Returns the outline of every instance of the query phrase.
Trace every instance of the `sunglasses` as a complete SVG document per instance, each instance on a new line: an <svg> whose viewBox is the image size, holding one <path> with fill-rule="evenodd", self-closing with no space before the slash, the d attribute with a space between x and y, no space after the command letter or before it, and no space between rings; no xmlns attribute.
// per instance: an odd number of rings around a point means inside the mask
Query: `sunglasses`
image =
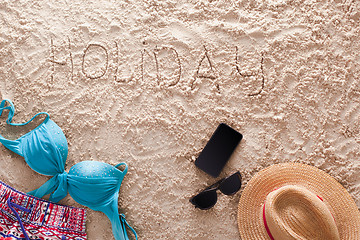
<svg viewBox="0 0 360 240"><path fill-rule="evenodd" d="M215 205L217 201L217 190L220 190L223 194L228 195L232 195L239 191L239 190L241 186L241 179L242 179L241 175L239 171L237 171L237 172L227 177L220 180L214 184L210 186L198 194L194 196L190 199L190 202L196 207L202 209L200 210L205 210L209 209Z"/></svg>

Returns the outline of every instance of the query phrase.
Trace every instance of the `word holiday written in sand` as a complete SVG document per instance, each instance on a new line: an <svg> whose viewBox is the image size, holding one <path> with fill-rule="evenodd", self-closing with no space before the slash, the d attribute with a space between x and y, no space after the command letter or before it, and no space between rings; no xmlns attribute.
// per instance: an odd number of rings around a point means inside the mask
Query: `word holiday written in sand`
<svg viewBox="0 0 360 240"><path fill-rule="evenodd" d="M84 49L81 55L81 71L86 78L93 79L98 79L104 77L109 70L109 51L104 45L97 43L91 43ZM170 87L176 86L180 82L182 74L182 65L179 54L175 48L162 46L163 47L156 47L152 50L142 49L139 54L140 62L139 66L140 70L139 74L141 79L144 80L144 70L147 63L144 60L145 56L150 57L153 61L155 67L157 82L159 83L164 80L162 73L163 68L160 68L159 59L159 54L162 50L168 52L176 66L172 70L173 80L166 85ZM211 74L215 71L214 65L209 55L208 49L204 46L204 52L200 59L194 72L194 76L192 80L189 84L192 91L195 87L195 83L197 79L210 79L219 91L219 84L214 80L217 78L216 74ZM241 71L239 64L238 48L235 47L234 61L233 63L236 73L245 80L250 77L255 77L259 78L258 85L254 87L255 91L247 95L249 96L255 96L261 94L265 86L264 67L264 54L261 55L260 67L255 71L251 73L245 73ZM68 39L68 55L65 60L55 60L55 53L53 40L51 40L50 59L52 71L51 78L53 81L56 65L60 65L64 66L70 64L71 78L72 79L74 75L74 61L72 52L70 39ZM99 69L90 71L91 62L87 60L87 56L92 49L93 53L96 49L97 54L102 55L102 60L103 62L101 67L97 66L100 58L97 59L96 67ZM117 42L115 42L115 53L111 54L113 55L115 68L113 69L114 73L114 81L119 82L125 82L124 78L118 78L119 60L119 48ZM207 71L200 71L206 61L207 63Z"/></svg>

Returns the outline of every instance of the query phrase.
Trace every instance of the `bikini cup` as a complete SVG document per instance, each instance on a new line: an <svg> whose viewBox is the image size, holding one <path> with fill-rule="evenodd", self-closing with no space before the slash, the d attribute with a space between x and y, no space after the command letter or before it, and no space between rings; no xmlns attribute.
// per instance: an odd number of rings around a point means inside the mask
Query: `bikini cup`
<svg viewBox="0 0 360 240"><path fill-rule="evenodd" d="M83 161L76 164L70 169L68 179L68 190L73 199L77 202L94 210L103 212L111 221L113 234L116 240L129 239L126 230L125 232L126 226L131 230L136 238L137 239L136 232L127 222L123 214L119 215L118 208L118 200L120 187L123 179L128 169L126 163L118 163L115 167L106 163L91 161ZM121 166L124 166L124 171L117 168Z"/></svg>
<svg viewBox="0 0 360 240"><path fill-rule="evenodd" d="M90 208L90 209L103 212L109 219L111 221L113 234L116 240L128 240L129 238L126 231L127 226L133 233L137 240L137 235L135 231L127 222L124 215L118 213L118 200L120 187L128 168L126 163L120 163L115 166L106 163L94 161L83 161L76 164L70 169L69 173L63 172L60 177L60 184L57 179L53 178L37 189L28 193L29 194L38 197L42 197L54 191L53 196L56 192L60 193L61 199L66 196L68 191L75 201ZM125 169L123 171L117 168L124 165Z"/></svg>
<svg viewBox="0 0 360 240"><path fill-rule="evenodd" d="M10 100L3 100L0 105L0 117L4 109L9 109L9 114L6 122L11 125L18 126L26 125L34 119L38 114L45 114L46 118L39 126L15 140L10 140L3 138L0 134L0 141L7 148L24 157L26 162L32 169L41 174L54 176L40 187L28 193L29 194L40 198L50 193L50 201L57 202L66 196L68 191L76 202L86 206L93 210L102 212L111 220L113 234L116 240L125 240L129 239L126 230L126 226L132 231L137 239L136 232L129 225L126 221L124 215L118 213L118 196L120 187L123 179L127 171L127 167L126 163L120 163L115 166L105 163L93 161L83 161L74 165L67 174L64 169L68 151L66 137L59 127L50 119L48 114L43 112L37 114L27 122L22 124L11 123L15 110L14 106ZM117 168L121 166L126 167L123 171ZM11 106L4 107L7 101Z"/></svg>
<svg viewBox="0 0 360 240"><path fill-rule="evenodd" d="M47 115L43 122L34 129L15 140L6 139L0 134L0 141L5 147L21 156L23 156L26 162L32 169L41 174L51 176L64 172L64 168L68 152L68 147L66 138L60 127L51 120L48 113L41 112L32 117L27 123L13 123L11 122L15 112L14 104L9 100L3 100L0 104L0 117L4 110L8 108L9 112L6 123L13 126L25 126L33 120L39 115ZM5 107L6 102L8 102L10 106Z"/></svg>

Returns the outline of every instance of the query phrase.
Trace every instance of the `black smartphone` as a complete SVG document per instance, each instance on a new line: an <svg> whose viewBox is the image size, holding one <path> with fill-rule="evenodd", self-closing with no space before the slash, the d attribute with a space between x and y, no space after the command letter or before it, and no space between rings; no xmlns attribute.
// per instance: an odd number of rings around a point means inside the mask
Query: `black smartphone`
<svg viewBox="0 0 360 240"><path fill-rule="evenodd" d="M222 122L217 128L208 142L198 157L195 161L195 165L202 170L210 175L214 177L218 177L218 176L235 149L238 144L241 140L243 136L238 132Z"/></svg>

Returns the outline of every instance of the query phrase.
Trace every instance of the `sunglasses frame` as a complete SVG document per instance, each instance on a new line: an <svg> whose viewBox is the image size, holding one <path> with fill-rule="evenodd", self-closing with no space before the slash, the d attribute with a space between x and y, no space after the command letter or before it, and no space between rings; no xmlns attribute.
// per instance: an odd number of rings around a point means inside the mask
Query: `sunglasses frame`
<svg viewBox="0 0 360 240"><path fill-rule="evenodd" d="M206 188L197 194L192 197L191 197L189 201L197 208L199 208L202 210L206 210L212 208L217 202L217 195L216 193L216 198L214 204L208 207L204 208L198 205L194 200L196 197L203 193L215 191L215 193L219 190L224 194L229 196L233 195L238 192L241 188L242 182L242 177L239 171L237 171L229 176L221 179L215 183ZM236 176L234 175L238 175L240 182L240 184L239 189L229 194L223 192L220 188L221 184L231 177Z"/></svg>

